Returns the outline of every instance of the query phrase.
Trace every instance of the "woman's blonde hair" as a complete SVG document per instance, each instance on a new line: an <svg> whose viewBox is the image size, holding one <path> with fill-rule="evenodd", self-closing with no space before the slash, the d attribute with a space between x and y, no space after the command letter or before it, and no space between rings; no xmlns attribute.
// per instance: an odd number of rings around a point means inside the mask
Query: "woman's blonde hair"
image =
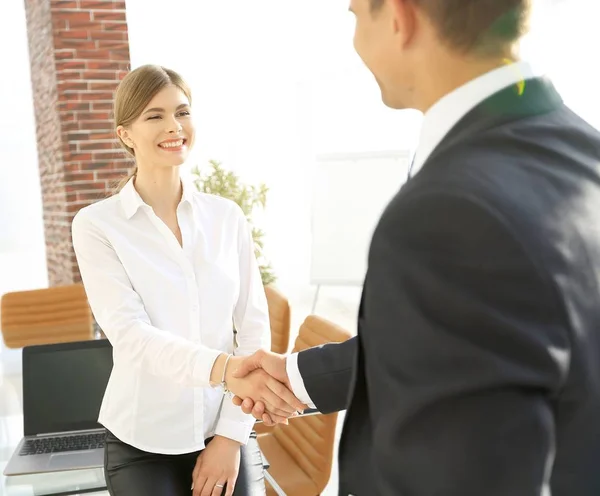
<svg viewBox="0 0 600 496"><path fill-rule="evenodd" d="M165 88L172 85L177 87L186 95L191 105L191 92L189 86L177 72L158 65L143 65L128 73L120 83L116 91L114 105L114 114L115 126L129 126L138 118L155 95ZM131 172L124 178L120 180L115 189L115 193L120 191L130 179L137 174L137 165L135 165ZM135 160L135 153L133 149L125 144L119 136L118 138L121 145Z"/></svg>

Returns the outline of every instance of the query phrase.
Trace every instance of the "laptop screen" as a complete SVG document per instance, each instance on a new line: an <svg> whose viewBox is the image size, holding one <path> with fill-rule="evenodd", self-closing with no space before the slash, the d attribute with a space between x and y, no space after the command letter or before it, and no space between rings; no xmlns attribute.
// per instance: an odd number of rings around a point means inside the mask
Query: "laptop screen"
<svg viewBox="0 0 600 496"><path fill-rule="evenodd" d="M101 428L97 421L102 400L112 368L112 348L107 340L98 340L26 347L23 351L23 388L24 432L26 436L38 434Z"/></svg>

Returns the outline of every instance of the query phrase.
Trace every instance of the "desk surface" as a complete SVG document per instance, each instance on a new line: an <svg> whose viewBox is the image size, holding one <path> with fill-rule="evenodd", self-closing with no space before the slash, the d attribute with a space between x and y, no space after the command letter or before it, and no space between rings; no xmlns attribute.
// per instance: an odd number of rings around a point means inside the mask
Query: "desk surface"
<svg viewBox="0 0 600 496"><path fill-rule="evenodd" d="M23 436L22 393L22 379L21 374L16 372L20 367L20 358L16 355L19 351L4 348L0 354L0 496L37 496L87 494L94 496L108 496L102 469L86 470L19 476L5 477L2 473L14 450Z"/></svg>

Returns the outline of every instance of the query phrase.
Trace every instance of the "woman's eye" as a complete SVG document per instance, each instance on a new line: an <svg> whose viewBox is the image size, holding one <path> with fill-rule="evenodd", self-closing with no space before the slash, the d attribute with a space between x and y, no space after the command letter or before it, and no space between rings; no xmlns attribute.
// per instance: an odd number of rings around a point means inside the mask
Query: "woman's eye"
<svg viewBox="0 0 600 496"><path fill-rule="evenodd" d="M178 114L181 116L189 116L190 114L190 112L188 111L183 111Z"/></svg>
<svg viewBox="0 0 600 496"><path fill-rule="evenodd" d="M156 115L154 116L147 117L149 118L146 120L157 119L158 119L162 116Z"/></svg>

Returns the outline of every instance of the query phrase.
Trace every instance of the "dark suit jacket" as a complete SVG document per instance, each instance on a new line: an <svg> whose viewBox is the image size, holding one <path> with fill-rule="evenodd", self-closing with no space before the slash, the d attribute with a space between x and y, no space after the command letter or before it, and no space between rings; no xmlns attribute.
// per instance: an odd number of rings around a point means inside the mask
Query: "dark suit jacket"
<svg viewBox="0 0 600 496"><path fill-rule="evenodd" d="M340 495L371 496L540 496L550 486L553 496L600 496L600 134L565 107L549 80L527 80L522 96L512 87L494 95L465 116L434 151L420 172L400 190L383 214L373 236L359 316L358 337L341 345L329 345L300 353L298 364L308 391L318 408L325 412L348 408L340 450Z"/></svg>

